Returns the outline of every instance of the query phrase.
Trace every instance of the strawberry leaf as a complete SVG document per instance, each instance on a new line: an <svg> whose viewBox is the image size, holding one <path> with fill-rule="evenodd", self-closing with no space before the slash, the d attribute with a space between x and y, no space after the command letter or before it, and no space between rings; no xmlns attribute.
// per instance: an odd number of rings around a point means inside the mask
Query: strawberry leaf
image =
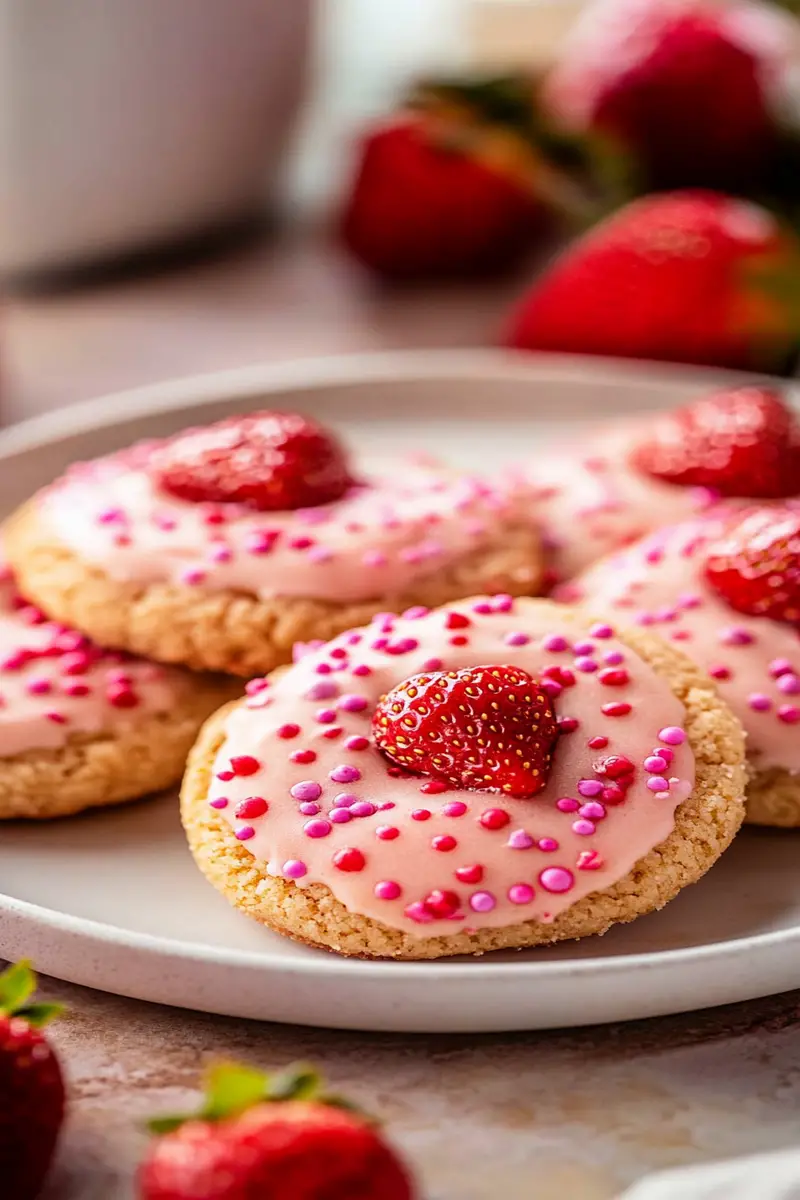
<svg viewBox="0 0 800 1200"><path fill-rule="evenodd" d="M320 1098L321 1080L320 1074L306 1064L298 1064L275 1076L269 1080L268 1091L268 1099L272 1101L285 1101L289 1100L308 1101Z"/></svg>
<svg viewBox="0 0 800 1200"><path fill-rule="evenodd" d="M40 1002L25 1006L16 1010L14 1015L23 1018L32 1028L41 1028L60 1015L64 1010L64 1005L57 1003Z"/></svg>
<svg viewBox="0 0 800 1200"><path fill-rule="evenodd" d="M36 988L36 978L28 960L22 960L7 969L0 977L0 1012L10 1015L16 1014L33 994Z"/></svg>
<svg viewBox="0 0 800 1200"><path fill-rule="evenodd" d="M206 1076L206 1101L199 1115L201 1119L213 1121L233 1116L268 1098L271 1084L269 1075L245 1065L231 1062L221 1062L211 1067Z"/></svg>

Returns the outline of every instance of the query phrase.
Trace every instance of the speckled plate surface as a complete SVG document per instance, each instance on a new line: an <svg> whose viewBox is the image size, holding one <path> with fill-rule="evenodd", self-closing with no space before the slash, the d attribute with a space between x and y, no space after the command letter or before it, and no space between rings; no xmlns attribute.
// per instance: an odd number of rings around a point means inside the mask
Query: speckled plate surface
<svg viewBox="0 0 800 1200"><path fill-rule="evenodd" d="M307 949L271 934L232 910L195 869L182 837L175 798L163 796L124 808L46 825L0 825L0 957L30 956L40 970L82 984L147 1000L237 1016L357 1029L444 1032L545 1028L658 1015L762 996L800 985L800 879L797 835L747 830L703 882L685 891L664 911L597 938L544 950L422 964L349 961ZM6 512L76 459L263 404L314 411L372 450L428 449L484 470L545 442L566 425L676 403L720 377L685 370L486 352L443 352L335 359L248 369L136 390L29 422L0 435L0 511Z"/></svg>

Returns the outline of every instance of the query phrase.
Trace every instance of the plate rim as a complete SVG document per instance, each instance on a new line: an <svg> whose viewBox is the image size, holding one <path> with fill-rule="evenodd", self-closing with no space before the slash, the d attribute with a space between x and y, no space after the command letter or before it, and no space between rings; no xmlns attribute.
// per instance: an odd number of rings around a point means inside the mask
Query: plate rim
<svg viewBox="0 0 800 1200"><path fill-rule="evenodd" d="M769 378L715 369L569 355L533 354L488 349L453 349L345 354L279 362L262 362L236 368L169 379L103 395L30 418L0 432L0 462L21 453L57 444L60 439L116 426L126 420L210 405L223 399L347 385L467 377L471 380L506 378L541 383L542 377L579 384L642 382L650 392L662 386L666 395L678 385L704 386ZM749 953L755 971L759 961L781 947L789 951L800 945L800 925L699 945L581 959L493 961L491 956L468 960L387 961L346 958L332 953L284 960L271 951L239 950L137 931L13 897L0 890L0 923L54 937L75 937L87 949L117 948L141 955L154 962L173 960L298 977L318 975L374 983L391 969L390 978L401 984L436 975L455 985L471 977L485 983L515 979L525 984L543 976L550 981L589 976L611 977L703 964L708 969L716 961L739 961ZM796 381L780 381L783 387L796 387Z"/></svg>

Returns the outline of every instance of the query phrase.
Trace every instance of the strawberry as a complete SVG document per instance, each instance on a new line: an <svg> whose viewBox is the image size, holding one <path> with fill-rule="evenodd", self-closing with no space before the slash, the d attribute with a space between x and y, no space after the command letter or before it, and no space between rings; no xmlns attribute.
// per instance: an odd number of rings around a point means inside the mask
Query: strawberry
<svg viewBox="0 0 800 1200"><path fill-rule="evenodd" d="M589 155L573 140L555 132L542 120L535 81L524 74L496 79L438 81L417 89L402 112L366 131L358 149L354 178L344 206L340 229L342 241L353 256L381 278L399 280L470 276L498 271L517 264L536 239L551 226L554 213L583 214L588 202L578 182L591 168Z"/></svg>
<svg viewBox="0 0 800 1200"><path fill-rule="evenodd" d="M238 1064L221 1064L209 1071L207 1097L198 1115L192 1118L166 1118L151 1122L152 1131L160 1135L139 1171L139 1200L298 1200L414 1200L414 1188L405 1167L370 1122L336 1098L323 1095L317 1074L303 1067L272 1077Z"/></svg>
<svg viewBox="0 0 800 1200"><path fill-rule="evenodd" d="M59 1062L40 1029L61 1010L57 1004L29 1003L37 982L27 962L20 962L0 976L0 1194L10 1200L32 1200L38 1194L51 1163L64 1114L65 1091Z"/></svg>
<svg viewBox="0 0 800 1200"><path fill-rule="evenodd" d="M675 484L710 488L726 497L781 498L800 492L800 428L793 413L774 390L758 387L744 387L720 391L699 399L675 411L655 418L646 439L635 448L632 455L633 464L648 474Z"/></svg>
<svg viewBox="0 0 800 1200"><path fill-rule="evenodd" d="M525 296L513 316L507 340L514 348L585 353L756 369L784 369L797 346L798 314L794 294L800 287L800 242L761 207L713 193L687 191L642 198L622 208L568 248Z"/></svg>
<svg viewBox="0 0 800 1200"><path fill-rule="evenodd" d="M479 791L502 792L513 797L531 798L546 785L558 728L550 697L527 672L510 665L491 665L453 671L423 673L410 677L381 698L373 718L373 734L376 744L391 761L407 769L445 781L451 785Z"/></svg>
<svg viewBox="0 0 800 1200"><path fill-rule="evenodd" d="M733 609L750 615L767 617L792 624L800 624L800 508L778 506L751 509L737 518L720 537L706 548L705 574L708 581Z"/></svg>
<svg viewBox="0 0 800 1200"><path fill-rule="evenodd" d="M760 0L595 0L574 27L541 90L544 102L563 126L574 133L604 137L628 160L629 169L643 191L702 186L736 190L761 189L781 149L781 121L791 104L793 60L799 32L792 18Z"/></svg>
<svg viewBox="0 0 800 1200"><path fill-rule="evenodd" d="M325 504L339 499L353 484L343 449L331 434L301 414L264 411L216 422L208 427L188 430L154 448L149 460L149 471L161 488L183 499L195 502L238 502L261 511L289 510Z"/></svg>

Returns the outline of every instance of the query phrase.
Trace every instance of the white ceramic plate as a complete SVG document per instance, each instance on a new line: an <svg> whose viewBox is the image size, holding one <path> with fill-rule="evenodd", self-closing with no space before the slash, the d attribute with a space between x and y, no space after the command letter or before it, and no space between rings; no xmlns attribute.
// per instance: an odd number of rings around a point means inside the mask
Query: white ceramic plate
<svg viewBox="0 0 800 1200"><path fill-rule="evenodd" d="M709 875L661 912L597 938L544 950L423 964L356 962L306 949L271 934L232 910L195 870L182 837L174 798L161 797L120 809L43 826L12 824L0 828L0 956L31 956L40 970L72 981L143 999L237 1016L360 1029L447 1032L544 1028L663 1014L761 996L800 985L800 879L795 836L747 830ZM311 411L340 426L358 443L372 449L428 448L467 464L493 467L552 436L556 425L671 404L714 379L701 373L553 358L516 358L493 352L449 352L332 360L245 370L138 390L38 419L0 435L0 512L5 512L73 460L238 410L268 404Z"/></svg>

